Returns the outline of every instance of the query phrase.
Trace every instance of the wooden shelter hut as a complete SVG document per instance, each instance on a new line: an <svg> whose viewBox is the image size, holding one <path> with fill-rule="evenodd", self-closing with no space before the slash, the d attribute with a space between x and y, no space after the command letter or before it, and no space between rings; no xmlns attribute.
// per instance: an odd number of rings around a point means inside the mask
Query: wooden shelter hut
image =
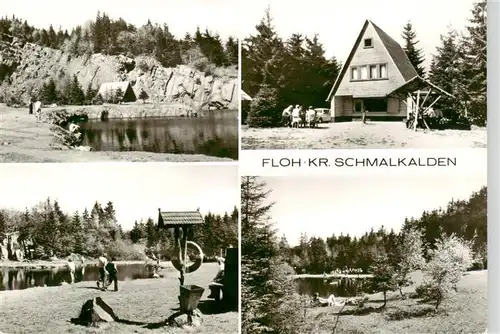
<svg viewBox="0 0 500 334"><path fill-rule="evenodd" d="M131 86L130 82L126 81L121 82L110 82L101 84L98 91L98 96L100 95L103 101L107 102L112 101L116 103L121 102L136 102L137 98ZM118 94L119 91L122 94Z"/></svg>

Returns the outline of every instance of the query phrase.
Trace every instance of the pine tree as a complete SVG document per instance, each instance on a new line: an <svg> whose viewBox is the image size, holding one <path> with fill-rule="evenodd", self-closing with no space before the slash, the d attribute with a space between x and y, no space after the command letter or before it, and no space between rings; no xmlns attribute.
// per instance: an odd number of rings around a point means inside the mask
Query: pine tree
<svg viewBox="0 0 500 334"><path fill-rule="evenodd" d="M260 89L251 102L249 114L247 120L248 127L270 127L278 125L281 120L281 112L279 105L278 90L273 88L266 84L263 84Z"/></svg>
<svg viewBox="0 0 500 334"><path fill-rule="evenodd" d="M404 46L403 48L411 63L417 72L419 76L424 77L425 75L425 70L422 65L425 59L424 58L422 49L418 49L416 45L420 42L416 40L417 36L416 33L413 29L412 23L409 20L403 29L402 37L404 41Z"/></svg>
<svg viewBox="0 0 500 334"><path fill-rule="evenodd" d="M242 50L242 68L243 90L253 96L257 94L263 84L267 84L271 88L281 88L285 81L283 68L285 53L285 49L282 41L279 37L272 23L270 8L267 8L264 16L256 27L257 35L248 37L243 41Z"/></svg>
<svg viewBox="0 0 500 334"><path fill-rule="evenodd" d="M226 41L224 50L225 54L225 58L226 60L225 65L228 66L234 65L238 66L239 52L238 41L232 37L230 36L227 41Z"/></svg>
<svg viewBox="0 0 500 334"><path fill-rule="evenodd" d="M464 50L464 56L461 69L464 73L464 82L462 98L467 100L469 109L468 116L473 124L481 126L486 125L486 120L487 116L486 109L487 67L487 26L486 1L482 0L474 4L472 11L472 17L469 21L469 25L466 28L466 34L462 39L461 43Z"/></svg>
<svg viewBox="0 0 500 334"><path fill-rule="evenodd" d="M119 103L123 100L124 94L124 93L120 87L118 87L115 91L113 97L113 103Z"/></svg>
<svg viewBox="0 0 500 334"><path fill-rule="evenodd" d="M261 181L256 177L246 176L241 179L241 266L242 299L246 301L243 305L242 314L242 332L250 332L254 328L256 319L255 316L261 312L265 302L261 297L268 294L266 287L270 264L271 259L277 255L276 241L274 235L274 231L269 223L269 213L274 203L266 203L268 197L270 192L266 189L266 184Z"/></svg>
<svg viewBox="0 0 500 334"><path fill-rule="evenodd" d="M85 100L85 93L84 93L76 75L73 75L73 79L71 83L70 92L69 103L75 105L80 105L84 104Z"/></svg>
<svg viewBox="0 0 500 334"><path fill-rule="evenodd" d="M51 104L57 102L59 99L59 95L60 95L57 90L55 80L51 77L48 82L49 83L44 83L42 86L41 93L41 97L44 104Z"/></svg>
<svg viewBox="0 0 500 334"><path fill-rule="evenodd" d="M266 184L256 177L244 176L241 182L241 233L242 237L241 244L241 268L242 298L245 302L242 307L242 333L248 334L257 332L288 333L292 334L301 333L301 326L302 322L300 301L294 294L295 285L291 276L293 269L284 263L284 259L280 256L275 232L270 222L269 211L275 203L266 203L270 191L266 189Z"/></svg>
<svg viewBox="0 0 500 334"><path fill-rule="evenodd" d="M437 53L434 57L431 70L432 75L429 79L431 82L454 96L460 96L460 83L462 82L464 73L461 69L461 61L462 57L458 43L458 34L455 30L450 28L446 35L441 35L441 45L437 47ZM435 104L435 109L440 109L443 113L444 117L454 120L462 118L464 110L457 99L449 99L445 97Z"/></svg>

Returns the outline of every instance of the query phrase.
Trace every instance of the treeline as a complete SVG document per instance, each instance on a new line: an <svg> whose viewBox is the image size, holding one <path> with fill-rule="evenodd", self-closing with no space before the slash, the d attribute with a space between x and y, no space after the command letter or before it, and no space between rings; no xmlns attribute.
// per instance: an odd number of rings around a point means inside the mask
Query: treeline
<svg viewBox="0 0 500 334"><path fill-rule="evenodd" d="M220 215L209 213L204 216L204 224L196 227L193 232L189 239L195 241L202 249L205 255L212 256L220 256L220 251L231 246L238 247L238 219L239 213L236 207L231 213L226 213ZM128 234L131 242L134 244L142 243L149 248L156 248L159 253L165 253L171 251L171 247L173 239L172 231L157 228L156 224L152 218L148 218L146 222L140 221L136 221L133 227ZM163 255L168 257L168 254Z"/></svg>
<svg viewBox="0 0 500 334"><path fill-rule="evenodd" d="M452 200L445 209L438 209L430 211L424 211L421 217L406 219L399 234L392 230L388 231L382 226L377 231L373 229L360 237L352 237L348 235L332 236L327 238L315 237L308 238L306 234L301 235L298 246L290 247L284 235L279 242L279 248L285 259L296 271L315 274L328 273L335 270L343 270L352 268L361 269L367 274L380 256L386 256L390 258L397 259L394 255L406 232L412 230L416 230L421 234L422 250L422 256L428 261L432 252L436 247L437 242L444 236L454 236L471 243L472 250L475 255L474 262L474 267L478 269L487 269L487 188L483 187L478 192L474 192L468 200Z"/></svg>
<svg viewBox="0 0 500 334"><path fill-rule="evenodd" d="M94 258L105 252L120 260L144 259L144 249L153 247L162 259L168 260L172 253L173 238L170 230L158 229L154 220L150 218L143 222L136 222L133 228L129 231L125 231L117 221L113 204L110 200L104 206L96 201L89 211L86 207L82 212L66 213L62 210L57 201L49 199L24 211L0 210L0 240L5 239L7 235L17 231L18 237L14 247L18 247L28 259L45 259L55 256L59 258L75 253ZM220 215L209 213L204 217L205 224L196 228L191 239L197 243L208 256L219 255L219 251L231 245L237 246L238 224L238 211L235 207L233 212Z"/></svg>
<svg viewBox="0 0 500 334"><path fill-rule="evenodd" d="M370 286L372 292L383 291L385 307L388 291L399 291L404 296L402 288L412 285L411 272L422 269L424 276L423 283L415 288L417 298L432 301L436 310L442 301L456 292L456 286L466 270L475 265L482 268L487 267L486 240L486 187L472 194L468 200L450 202L445 210L426 211L419 219L406 219L400 233L388 232L382 228L377 231L371 231L360 238L345 236L327 238L326 242L320 238L307 238L304 234L298 247L289 247L285 239L279 240L268 213L274 204L267 201L270 191L265 183L253 176L244 176L241 181L241 269L242 297L245 302L242 306L242 333L301 333L312 332L304 313L307 301L297 294L293 276L296 272L289 262L299 270L303 269L311 273L322 273L337 269L353 269L362 268L373 275Z"/></svg>
<svg viewBox="0 0 500 334"><path fill-rule="evenodd" d="M297 105L319 107L330 107L325 101L332 86L338 75L341 64L334 58L327 60L324 55L324 50L316 34L310 39L299 34L293 34L287 41L283 41L274 28L269 10L267 10L264 17L256 27L257 34L243 40L242 51L242 89L253 97L251 104L244 104L243 117L250 127L266 127L279 125L282 110L289 105ZM478 126L485 126L487 117L486 110L486 64L487 60L486 49L486 1L482 0L473 5L469 22L461 32L453 29L441 36L441 42L431 60L430 70L427 74L422 64L426 59L418 44L417 34L410 21L402 28L402 46L411 62L419 74L454 96L454 99L443 97L434 107L442 111L444 117L454 121L465 119Z"/></svg>
<svg viewBox="0 0 500 334"><path fill-rule="evenodd" d="M126 55L132 57L140 55L154 56L164 67L174 67L180 64L194 64L204 62L212 63L218 66L229 66L238 64L238 42L236 38L230 37L224 42L219 35L208 30L202 31L198 28L193 34L188 33L181 39L176 38L170 31L167 24L160 25L149 21L144 25L137 27L121 18L117 19L111 19L108 14L98 12L95 18L84 25L78 25L69 32L60 28L56 31L52 25L47 29L39 29L14 16L10 18L6 17L0 19L0 41L12 42L14 38L27 42L64 51L72 55L79 56L100 53L111 55Z"/></svg>
<svg viewBox="0 0 500 334"><path fill-rule="evenodd" d="M266 127L278 125L281 119L281 112L286 106L298 104L305 107L329 107L325 100L340 70L341 64L334 58L328 60L325 56L325 51L317 35L308 37L296 32L288 40L283 40L278 34L272 23L272 17L268 8L264 17L256 27L257 35L248 37L242 41L242 89L253 98L250 109L245 109L242 119L253 127Z"/></svg>

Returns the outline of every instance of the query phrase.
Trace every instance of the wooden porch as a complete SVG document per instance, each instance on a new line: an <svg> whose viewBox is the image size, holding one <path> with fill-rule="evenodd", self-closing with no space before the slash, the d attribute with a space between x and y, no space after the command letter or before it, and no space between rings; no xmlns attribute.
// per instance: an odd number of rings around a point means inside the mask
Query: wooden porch
<svg viewBox="0 0 500 334"><path fill-rule="evenodd" d="M443 96L455 99L456 97L447 92L418 75L389 94L388 96L400 99L405 104L406 104L409 111L407 126L411 130L416 131L419 124L424 128L431 130L426 120L426 116L432 108Z"/></svg>

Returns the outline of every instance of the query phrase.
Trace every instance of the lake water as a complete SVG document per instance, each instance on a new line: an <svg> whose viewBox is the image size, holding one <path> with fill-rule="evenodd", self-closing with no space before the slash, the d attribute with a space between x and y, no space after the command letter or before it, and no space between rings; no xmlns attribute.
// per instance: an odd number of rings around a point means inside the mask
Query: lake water
<svg viewBox="0 0 500 334"><path fill-rule="evenodd" d="M5 290L17 290L26 289L31 287L44 286L59 286L63 282L70 282L70 275L68 269L64 268L44 269L40 270L36 269L0 269L0 291ZM144 264L117 264L119 281L150 278L153 272L147 268ZM82 268L77 268L75 278L75 282L88 281L92 281L96 282L99 278L98 266L93 265L91 266L86 266L82 273ZM176 270L171 267L172 275L176 275Z"/></svg>
<svg viewBox="0 0 500 334"><path fill-rule="evenodd" d="M325 280L322 278L299 278L295 280L298 294L313 296L312 295L317 292L322 297L327 297L332 294L339 297L353 297L361 294L364 292L368 292L368 287L369 285L367 280L364 281L355 279L348 280Z"/></svg>
<svg viewBox="0 0 500 334"><path fill-rule="evenodd" d="M238 111L225 110L205 112L202 117L189 118L183 117L159 118L117 119L111 119L106 121L90 120L80 124L84 138L83 145L92 147L94 151L143 151L159 153L192 154L202 154L210 156L238 159Z"/></svg>

